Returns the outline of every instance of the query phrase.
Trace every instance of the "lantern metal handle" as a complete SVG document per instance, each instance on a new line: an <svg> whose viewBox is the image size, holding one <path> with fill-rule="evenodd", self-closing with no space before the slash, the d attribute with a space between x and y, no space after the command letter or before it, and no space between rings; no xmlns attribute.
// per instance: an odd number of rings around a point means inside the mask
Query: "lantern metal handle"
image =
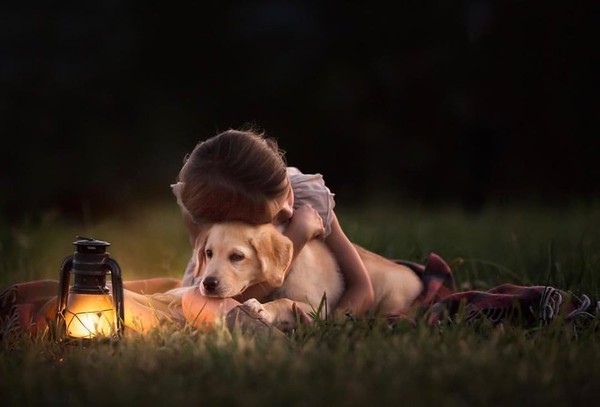
<svg viewBox="0 0 600 407"><path fill-rule="evenodd" d="M63 261L61 267L61 271L59 284L58 301L58 305L57 312L61 320L64 318L64 312L67 306L67 300L70 282L70 274L72 270L73 266L73 261L74 255L68 255Z"/></svg>
<svg viewBox="0 0 600 407"><path fill-rule="evenodd" d="M111 272L112 292L115 304L117 308L117 331L120 335L123 331L124 315L123 281L120 267L114 259L108 258L106 261L108 267Z"/></svg>

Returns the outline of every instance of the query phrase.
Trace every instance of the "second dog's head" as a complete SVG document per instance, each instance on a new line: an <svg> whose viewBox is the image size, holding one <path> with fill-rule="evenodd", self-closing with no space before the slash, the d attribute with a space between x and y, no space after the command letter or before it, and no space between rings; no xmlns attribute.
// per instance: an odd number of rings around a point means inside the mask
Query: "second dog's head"
<svg viewBox="0 0 600 407"><path fill-rule="evenodd" d="M285 274L292 260L293 246L291 241L270 224L256 226L238 222L228 222L213 224L202 241L197 242L195 250L198 260L196 275L201 277L200 286L201 293L206 296L226 298L238 295L251 285L264 282L273 287L280 287L283 283Z"/></svg>

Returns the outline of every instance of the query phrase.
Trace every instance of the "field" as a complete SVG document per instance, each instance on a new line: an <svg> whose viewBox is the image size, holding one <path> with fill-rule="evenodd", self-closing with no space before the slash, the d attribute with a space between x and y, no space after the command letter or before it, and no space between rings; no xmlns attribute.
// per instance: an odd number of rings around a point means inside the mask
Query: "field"
<svg viewBox="0 0 600 407"><path fill-rule="evenodd" d="M4 337L0 343L0 405L199 405L322 406L406 405L415 406L514 405L588 405L600 398L600 334L597 319L582 327L559 322L543 327L466 325L459 322L432 329L421 322L391 326L379 320L357 320L345 322L320 321L281 340L230 333L224 329L201 331L163 327L146 336L129 336L120 340L71 345L55 342L46 337ZM487 289L502 283L547 284L600 299L600 207L581 204L558 209L524 205L488 208L478 214L466 214L454 207L424 208L393 205L338 209L339 219L350 239L387 257L422 262L431 251L441 255L452 267L459 289ZM57 278L62 259L73 252L72 243L78 235L110 241L110 254L119 262L125 279L159 276L181 276L190 252L175 204L155 206L108 219L67 222L54 212L45 213L34 220L0 231L0 290L13 283L43 278Z"/></svg>

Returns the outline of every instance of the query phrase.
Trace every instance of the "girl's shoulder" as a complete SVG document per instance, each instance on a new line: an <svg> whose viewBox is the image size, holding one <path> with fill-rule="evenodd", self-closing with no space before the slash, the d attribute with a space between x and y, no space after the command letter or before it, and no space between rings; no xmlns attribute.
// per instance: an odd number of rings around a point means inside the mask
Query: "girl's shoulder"
<svg viewBox="0 0 600 407"><path fill-rule="evenodd" d="M299 207L308 204L318 211L322 218L325 228L325 236L329 235L331 228L331 222L333 218L333 212L335 205L334 195L326 185L323 177L320 173L312 174L305 174L295 167L288 167L287 172L294 194L294 206Z"/></svg>
<svg viewBox="0 0 600 407"><path fill-rule="evenodd" d="M302 172L296 167L287 167L287 174L291 181L296 184L313 184L321 188L326 188L323 177L320 173L311 174L307 174Z"/></svg>

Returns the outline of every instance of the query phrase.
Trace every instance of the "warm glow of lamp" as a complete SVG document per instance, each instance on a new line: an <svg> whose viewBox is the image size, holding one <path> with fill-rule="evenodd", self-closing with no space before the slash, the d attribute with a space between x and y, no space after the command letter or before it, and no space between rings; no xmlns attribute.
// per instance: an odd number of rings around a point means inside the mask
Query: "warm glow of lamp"
<svg viewBox="0 0 600 407"><path fill-rule="evenodd" d="M63 314L64 316L66 332L69 337L74 338L92 338L98 336L112 336L117 334L116 330L117 324L116 319L117 317L112 295L108 294L71 294L69 298L67 306Z"/></svg>
<svg viewBox="0 0 600 407"><path fill-rule="evenodd" d="M116 337L122 335L124 316L123 291L122 280L120 268L115 260L111 259L106 250L110 243L89 238L82 238L75 242L76 252L65 259L62 264L59 288L57 315L57 321L60 335L75 339L91 339L97 337ZM106 278L109 273L112 277L112 292L106 284ZM70 286L71 275L74 275L74 285Z"/></svg>

